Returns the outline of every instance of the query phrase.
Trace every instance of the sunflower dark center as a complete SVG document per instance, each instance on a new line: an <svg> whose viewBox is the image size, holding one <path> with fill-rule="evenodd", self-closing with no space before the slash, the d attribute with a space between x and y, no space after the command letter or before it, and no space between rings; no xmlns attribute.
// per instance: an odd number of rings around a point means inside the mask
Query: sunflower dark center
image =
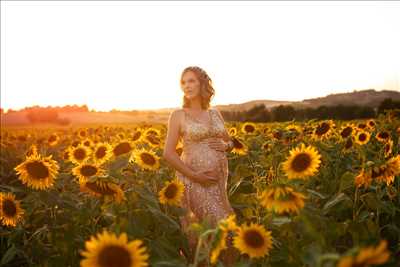
<svg viewBox="0 0 400 267"><path fill-rule="evenodd" d="M115 156L117 156L130 152L132 149L131 145L127 142L123 142L119 144L114 148L113 152Z"/></svg>
<svg viewBox="0 0 400 267"><path fill-rule="evenodd" d="M115 192L107 185L100 186L100 185L95 182L87 182L86 185L86 187L93 191L93 192L104 195L113 195Z"/></svg>
<svg viewBox="0 0 400 267"><path fill-rule="evenodd" d="M74 141L72 144L73 147L77 147L80 143L79 141Z"/></svg>
<svg viewBox="0 0 400 267"><path fill-rule="evenodd" d="M148 165L154 165L156 162L155 158L150 154L146 153L141 153L141 155L140 156L143 162Z"/></svg>
<svg viewBox="0 0 400 267"><path fill-rule="evenodd" d="M176 195L178 190L177 186L175 184L171 184L166 188L165 193L165 197L169 199L173 199Z"/></svg>
<svg viewBox="0 0 400 267"><path fill-rule="evenodd" d="M156 136L150 135L149 135L146 137L149 142L156 145L160 144L160 138L159 140Z"/></svg>
<svg viewBox="0 0 400 267"><path fill-rule="evenodd" d="M48 177L49 175L49 171L47 167L40 161L35 161L28 163L26 166L27 171L32 178L35 179L44 179Z"/></svg>
<svg viewBox="0 0 400 267"><path fill-rule="evenodd" d="M15 204L12 200L8 199L4 199L2 205L3 203L2 209L3 213L7 215L8 217L12 217L16 215L17 209Z"/></svg>
<svg viewBox="0 0 400 267"><path fill-rule="evenodd" d="M365 124L360 124L359 123L358 128L363 129L364 129L368 126Z"/></svg>
<svg viewBox="0 0 400 267"><path fill-rule="evenodd" d="M109 245L105 247L99 252L98 261L99 266L104 267L130 267L132 264L132 260L130 252L125 248L120 246L114 245Z"/></svg>
<svg viewBox="0 0 400 267"><path fill-rule="evenodd" d="M100 159L104 157L106 154L106 147L99 147L96 151L95 155L96 157L96 158Z"/></svg>
<svg viewBox="0 0 400 267"><path fill-rule="evenodd" d="M352 128L351 127L347 127L342 130L341 135L343 138L347 138L352 132Z"/></svg>
<svg viewBox="0 0 400 267"><path fill-rule="evenodd" d="M359 140L361 141L365 141L367 137L366 138L366 134L362 133L359 135Z"/></svg>
<svg viewBox="0 0 400 267"><path fill-rule="evenodd" d="M353 142L350 138L348 139L347 140L345 144L345 149L348 149L352 147L353 143Z"/></svg>
<svg viewBox="0 0 400 267"><path fill-rule="evenodd" d="M255 128L251 125L246 125L245 127L245 131L250 133L253 132L254 132Z"/></svg>
<svg viewBox="0 0 400 267"><path fill-rule="evenodd" d="M176 151L179 156L182 154L183 150L182 148L177 148Z"/></svg>
<svg viewBox="0 0 400 267"><path fill-rule="evenodd" d="M134 141L138 140L141 136L141 132L137 132L133 135L132 140Z"/></svg>
<svg viewBox="0 0 400 267"><path fill-rule="evenodd" d="M56 137L54 136L50 136L48 140L50 143L56 141Z"/></svg>
<svg viewBox="0 0 400 267"><path fill-rule="evenodd" d="M378 134L381 139L387 139L389 136L390 135L386 132L381 132Z"/></svg>
<svg viewBox="0 0 400 267"><path fill-rule="evenodd" d="M280 132L274 132L273 135L273 137L279 140L282 136L282 133Z"/></svg>
<svg viewBox="0 0 400 267"><path fill-rule="evenodd" d="M85 159L86 155L86 151L83 149L81 148L79 148L73 151L75 152L73 154L75 159L80 160L81 160Z"/></svg>
<svg viewBox="0 0 400 267"><path fill-rule="evenodd" d="M387 169L380 167L382 168L377 169L379 170L372 169L371 176L371 177L375 179L376 178L384 174L386 170Z"/></svg>
<svg viewBox="0 0 400 267"><path fill-rule="evenodd" d="M311 163L311 159L309 155L306 153L299 153L293 160L291 166L293 170L297 172L301 172L305 170L309 167Z"/></svg>
<svg viewBox="0 0 400 267"><path fill-rule="evenodd" d="M238 149L242 149L243 147L242 143L238 140L236 138L232 138L233 144L234 144L234 148Z"/></svg>
<svg viewBox="0 0 400 267"><path fill-rule="evenodd" d="M96 174L98 169L94 166L90 165L84 165L80 170L81 175L86 176L84 177L89 177L94 175Z"/></svg>
<svg viewBox="0 0 400 267"><path fill-rule="evenodd" d="M85 146L90 146L90 140L89 142L88 140L83 143Z"/></svg>
<svg viewBox="0 0 400 267"><path fill-rule="evenodd" d="M258 231L254 230L249 230L245 232L244 237L246 244L252 248L259 248L263 246L264 244L264 239L260 233Z"/></svg>
<svg viewBox="0 0 400 267"><path fill-rule="evenodd" d="M328 123L324 122L321 123L321 124L317 126L316 130L316 134L320 136L328 132L330 128L330 125Z"/></svg>

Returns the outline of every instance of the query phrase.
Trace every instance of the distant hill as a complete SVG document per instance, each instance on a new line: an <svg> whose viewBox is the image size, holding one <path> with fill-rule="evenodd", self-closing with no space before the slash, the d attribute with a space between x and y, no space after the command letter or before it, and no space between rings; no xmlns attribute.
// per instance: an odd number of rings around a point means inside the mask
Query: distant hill
<svg viewBox="0 0 400 267"><path fill-rule="evenodd" d="M394 100L400 100L400 92L396 91L384 90L380 91L376 91L372 89L368 89L370 90L354 91L349 93L345 93L331 94L327 96L318 98L306 99L300 102L296 103L296 106L315 107L323 105L329 106L342 104L343 105L351 105L370 106L376 108L386 98L391 98Z"/></svg>
<svg viewBox="0 0 400 267"><path fill-rule="evenodd" d="M291 101L285 101L265 100L252 100L254 101L250 101L239 104L218 105L214 106L219 110L224 111L243 111L248 110L257 105L262 105L262 104L267 108L271 108L275 106L284 105L294 104L297 102Z"/></svg>
<svg viewBox="0 0 400 267"><path fill-rule="evenodd" d="M255 100L236 104L220 105L212 106L221 111L246 111L257 105L263 104L266 108L271 108L280 105L292 105L296 108L303 108L307 107L314 108L323 105L329 106L342 104L345 105L355 105L376 107L386 98L392 98L393 100L400 101L400 92L387 90L377 91L371 89L345 93L333 94L323 97L301 100L303 101L286 101L264 100ZM58 117L68 119L73 124L109 123L136 123L140 122L157 123L167 123L169 114L178 107L173 108L167 108L134 112L60 112ZM25 125L30 123L26 117L26 111L16 111L16 112L1 114L1 126L14 125Z"/></svg>

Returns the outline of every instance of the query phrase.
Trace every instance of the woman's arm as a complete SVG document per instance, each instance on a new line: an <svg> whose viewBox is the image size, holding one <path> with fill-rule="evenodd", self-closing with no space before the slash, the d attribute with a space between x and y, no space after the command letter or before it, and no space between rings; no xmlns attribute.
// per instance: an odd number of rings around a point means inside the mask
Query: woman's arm
<svg viewBox="0 0 400 267"><path fill-rule="evenodd" d="M181 160L176 152L176 146L178 142L179 136L180 127L180 122L182 118L182 111L176 110L171 113L168 123L167 135L163 153L163 158L170 164L178 171L187 177L191 177L195 174L194 171L184 164L182 160Z"/></svg>

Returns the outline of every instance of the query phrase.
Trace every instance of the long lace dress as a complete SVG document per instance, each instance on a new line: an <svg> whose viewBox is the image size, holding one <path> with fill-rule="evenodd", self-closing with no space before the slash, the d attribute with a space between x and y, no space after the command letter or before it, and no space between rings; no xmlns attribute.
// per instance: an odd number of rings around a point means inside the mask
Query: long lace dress
<svg viewBox="0 0 400 267"><path fill-rule="evenodd" d="M182 229L187 235L192 253L197 241L197 237L188 231L188 226L193 222L199 222L206 218L211 225L215 227L218 221L227 217L234 212L229 202L227 194L228 162L226 152L217 151L209 147L207 143L207 138L220 138L227 133L223 122L214 109L208 109L208 113L211 120L209 125L194 118L184 108L185 116L181 133L183 147L183 151L181 155L181 160L195 171L203 171L216 169L218 173L218 182L211 185L203 186L202 184L194 182L176 170L176 176L185 184L185 189L182 206L188 210L185 217L181 217Z"/></svg>

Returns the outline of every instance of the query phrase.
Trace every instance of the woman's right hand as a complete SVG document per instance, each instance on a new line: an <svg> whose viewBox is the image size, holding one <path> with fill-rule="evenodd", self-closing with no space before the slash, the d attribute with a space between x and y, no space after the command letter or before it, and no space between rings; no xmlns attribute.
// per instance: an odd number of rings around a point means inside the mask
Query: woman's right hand
<svg viewBox="0 0 400 267"><path fill-rule="evenodd" d="M194 173L191 178L196 182L206 185L214 184L218 182L218 173L214 170L208 170L204 171L199 171Z"/></svg>

